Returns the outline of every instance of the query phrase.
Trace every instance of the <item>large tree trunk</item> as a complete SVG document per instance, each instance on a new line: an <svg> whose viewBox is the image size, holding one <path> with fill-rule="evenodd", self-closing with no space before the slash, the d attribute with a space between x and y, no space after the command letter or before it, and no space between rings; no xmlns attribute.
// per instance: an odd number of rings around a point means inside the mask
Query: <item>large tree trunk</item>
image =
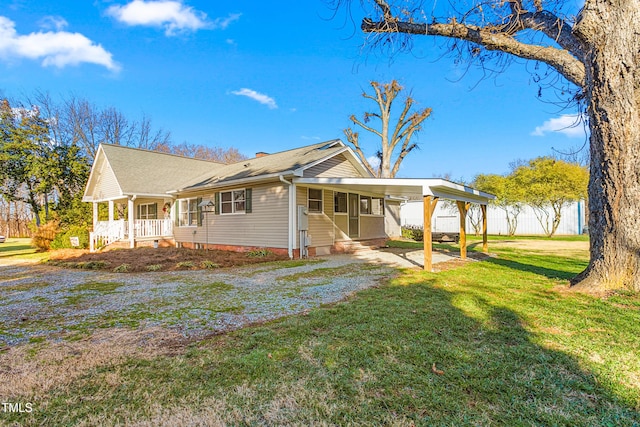
<svg viewBox="0 0 640 427"><path fill-rule="evenodd" d="M573 282L574 288L601 291L610 289L627 288L640 292L640 52L640 0L621 0L599 1L588 0L575 31L591 47L585 62L588 111L591 133L590 139L591 155L589 198L590 264Z"/></svg>

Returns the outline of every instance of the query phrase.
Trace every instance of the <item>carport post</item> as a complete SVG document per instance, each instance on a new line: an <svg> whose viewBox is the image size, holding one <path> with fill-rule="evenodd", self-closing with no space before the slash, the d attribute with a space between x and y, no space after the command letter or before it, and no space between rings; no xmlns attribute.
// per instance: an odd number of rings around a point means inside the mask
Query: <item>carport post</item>
<svg viewBox="0 0 640 427"><path fill-rule="evenodd" d="M428 271L432 271L432 233L431 226L432 216L438 202L438 198L430 195L425 195L423 198L423 213L424 217L423 232L424 262L424 270Z"/></svg>
<svg viewBox="0 0 640 427"><path fill-rule="evenodd" d="M482 217L483 215L482 221L483 219L482 228L482 235L483 241L482 250L484 253L488 253L488 249L487 228L487 207L486 203L481 205Z"/></svg>
<svg viewBox="0 0 640 427"><path fill-rule="evenodd" d="M460 241L459 239L460 247L460 259L466 259L467 255L466 230L466 217L470 204L470 202L458 201L456 202L460 215Z"/></svg>

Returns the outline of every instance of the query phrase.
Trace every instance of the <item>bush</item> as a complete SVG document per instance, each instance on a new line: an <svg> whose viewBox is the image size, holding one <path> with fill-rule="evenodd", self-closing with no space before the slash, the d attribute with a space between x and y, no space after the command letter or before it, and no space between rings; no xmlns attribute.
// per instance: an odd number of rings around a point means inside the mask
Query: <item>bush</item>
<svg viewBox="0 0 640 427"><path fill-rule="evenodd" d="M84 249L89 249L89 234L88 230L84 227L76 226L71 226L66 230L58 233L55 237L51 243L50 248L53 249L61 249L74 248L71 244L70 237L79 237L79 248Z"/></svg>
<svg viewBox="0 0 640 427"><path fill-rule="evenodd" d="M113 271L117 273L125 273L129 271L131 267L130 264L124 263L120 265L116 267L115 267Z"/></svg>
<svg viewBox="0 0 640 427"><path fill-rule="evenodd" d="M176 264L176 268L181 269L190 269L195 267L195 264L191 261L181 261L183 262L179 262Z"/></svg>
<svg viewBox="0 0 640 427"><path fill-rule="evenodd" d="M247 257L257 258L261 258L266 257L272 255L272 252L265 248L261 248L263 249L258 249L247 252Z"/></svg>
<svg viewBox="0 0 640 427"><path fill-rule="evenodd" d="M59 224L55 221L50 221L40 226L40 227L35 230L35 233L32 239L32 244L40 250L44 251L48 251L51 247L52 243L59 231Z"/></svg>
<svg viewBox="0 0 640 427"><path fill-rule="evenodd" d="M402 229L402 236L405 238L411 239L417 241L423 241L424 237L424 235L423 228L419 226L403 226Z"/></svg>
<svg viewBox="0 0 640 427"><path fill-rule="evenodd" d="M207 269L215 269L220 267L220 265L209 260L203 260L201 263L201 267Z"/></svg>

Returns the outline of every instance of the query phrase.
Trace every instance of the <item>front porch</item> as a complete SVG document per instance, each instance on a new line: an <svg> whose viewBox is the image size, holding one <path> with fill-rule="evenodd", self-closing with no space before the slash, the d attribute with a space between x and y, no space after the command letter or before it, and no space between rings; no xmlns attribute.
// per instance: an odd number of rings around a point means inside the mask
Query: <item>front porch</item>
<svg viewBox="0 0 640 427"><path fill-rule="evenodd" d="M173 221L168 217L167 219L137 219L132 222L123 220L99 221L94 225L94 231L90 233L90 251L94 252L102 248L118 241L130 241L130 247L135 247L136 242L152 240L167 239L173 237Z"/></svg>
<svg viewBox="0 0 640 427"><path fill-rule="evenodd" d="M173 239L173 221L170 215L171 199L147 198L132 196L123 199L99 201L93 201L93 230L90 234L90 251L94 252L116 242L129 242L128 247L132 248L136 246L136 242L167 239ZM107 221L99 219L99 206L101 202L108 202L108 212ZM102 211L103 219L106 212Z"/></svg>

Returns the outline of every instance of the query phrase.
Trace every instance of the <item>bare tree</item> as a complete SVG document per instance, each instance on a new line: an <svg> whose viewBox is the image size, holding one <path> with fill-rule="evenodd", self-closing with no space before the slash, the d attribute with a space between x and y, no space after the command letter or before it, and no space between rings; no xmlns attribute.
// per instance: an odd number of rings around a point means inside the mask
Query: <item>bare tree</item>
<svg viewBox="0 0 640 427"><path fill-rule="evenodd" d="M493 59L504 65L504 54L546 65L567 81L558 80L562 88L571 92L574 100L585 106L590 130L590 167L589 198L590 263L584 272L573 279L572 284L578 289L601 290L627 287L640 292L640 216L636 213L640 202L640 117L640 0L585 0L582 7L569 0L451 0L448 5L419 1L361 0L367 14L360 27L370 35L372 44L410 48L414 36L434 36L449 40L451 51L483 65ZM436 12L444 10L450 15L441 18L435 16ZM337 0L338 5L350 0Z"/></svg>
<svg viewBox="0 0 640 427"><path fill-rule="evenodd" d="M431 108L426 108L419 112L410 113L415 100L409 96L405 99L403 108L393 128L392 104L403 88L395 79L388 83L370 82L375 94L362 93L362 97L375 101L379 107L379 112L365 112L362 122L353 115L349 119L355 124L379 137L381 144L376 156L379 160L378 166L373 166L362 149L358 133L349 128L344 130L347 140L353 145L358 156L367 169L375 176L385 178L395 177L404 158L417 147L416 143L411 142L414 133L420 130L422 122L431 115ZM369 124L372 117L380 120L380 128L376 129ZM392 160L395 152L396 158Z"/></svg>
<svg viewBox="0 0 640 427"><path fill-rule="evenodd" d="M156 150L173 154L205 160L228 164L237 162L248 159L243 155L235 148L224 149L220 147L211 147L199 144L189 144L185 142L177 145L171 145L167 144L156 147Z"/></svg>

